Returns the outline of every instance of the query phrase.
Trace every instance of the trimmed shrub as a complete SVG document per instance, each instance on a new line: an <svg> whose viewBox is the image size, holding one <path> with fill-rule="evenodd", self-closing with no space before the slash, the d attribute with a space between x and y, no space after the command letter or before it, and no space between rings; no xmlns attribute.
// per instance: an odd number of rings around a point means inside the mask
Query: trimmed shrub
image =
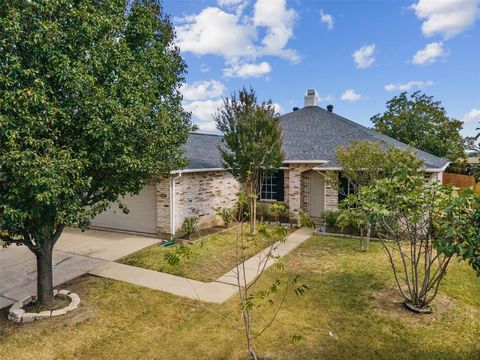
<svg viewBox="0 0 480 360"><path fill-rule="evenodd" d="M339 227L339 221L340 211L336 210L328 210L330 211L326 211L321 214L321 218L327 228L333 229Z"/></svg>
<svg viewBox="0 0 480 360"><path fill-rule="evenodd" d="M270 206L269 211L269 213L274 219L276 223L280 223L281 221L285 219L286 216L288 216L288 209L286 205L282 203L274 203Z"/></svg>
<svg viewBox="0 0 480 360"><path fill-rule="evenodd" d="M189 216L184 219L181 229L182 232L187 236L189 240L191 239L191 235L197 231L198 222L199 218L196 216Z"/></svg>
<svg viewBox="0 0 480 360"><path fill-rule="evenodd" d="M257 220L261 221L259 222L270 221L270 213L269 211L270 205L266 203L259 202L258 204L257 202Z"/></svg>

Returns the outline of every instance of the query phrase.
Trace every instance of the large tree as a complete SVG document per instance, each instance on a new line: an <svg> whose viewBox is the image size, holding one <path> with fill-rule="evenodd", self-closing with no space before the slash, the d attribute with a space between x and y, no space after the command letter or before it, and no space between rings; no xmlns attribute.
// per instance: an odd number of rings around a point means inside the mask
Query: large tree
<svg viewBox="0 0 480 360"><path fill-rule="evenodd" d="M184 164L181 146L186 140L190 126L189 115L182 109L179 89L186 67L174 42L174 34L171 24L157 1L60 0L42 1L8 0L0 3L0 238L8 244L26 245L37 257L38 302L48 307L53 301L52 276L52 254L54 246L66 226L87 227L94 216L126 193L136 193L157 174L164 174Z"/></svg>
<svg viewBox="0 0 480 360"><path fill-rule="evenodd" d="M377 114L370 119L374 124L374 128L382 133L419 149L440 157L444 157L454 162L465 158L465 139L461 136L462 122L458 120L448 117L446 111L442 106L440 101L437 101L432 97L418 91L409 96L405 91L388 101L386 105L387 109L383 114Z"/></svg>
<svg viewBox="0 0 480 360"><path fill-rule="evenodd" d="M221 107L215 116L216 126L224 135L225 149L221 149L222 161L225 168L244 186L245 192L250 200L250 234L255 235L256 217L256 203L262 174L277 171L285 158L281 148L283 138L278 115L271 100L258 104L256 95L253 89L242 89L238 94L234 93L230 98L225 98Z"/></svg>

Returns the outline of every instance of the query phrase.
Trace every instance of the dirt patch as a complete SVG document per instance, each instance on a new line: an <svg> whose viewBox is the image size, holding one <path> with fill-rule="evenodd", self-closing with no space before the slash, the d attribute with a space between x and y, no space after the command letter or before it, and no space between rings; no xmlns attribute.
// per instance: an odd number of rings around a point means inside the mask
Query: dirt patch
<svg viewBox="0 0 480 360"><path fill-rule="evenodd" d="M54 303L50 306L39 305L35 300L22 308L25 312L37 313L41 312L45 310L56 310L61 309L67 307L70 303L71 299L66 299L60 298L57 296L55 296L54 301Z"/></svg>
<svg viewBox="0 0 480 360"><path fill-rule="evenodd" d="M407 309L404 304L404 300L400 295L397 289L386 289L376 293L372 297L374 309L377 313L388 316L395 319L399 319L413 323L423 323L427 324L445 318L455 307L455 301L447 295L442 294L438 294L431 304L433 312L430 314L417 314Z"/></svg>

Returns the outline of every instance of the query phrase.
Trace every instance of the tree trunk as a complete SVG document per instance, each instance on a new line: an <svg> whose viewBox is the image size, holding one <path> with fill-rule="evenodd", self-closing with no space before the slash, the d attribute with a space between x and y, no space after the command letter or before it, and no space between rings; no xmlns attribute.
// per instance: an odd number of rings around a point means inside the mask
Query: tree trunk
<svg viewBox="0 0 480 360"><path fill-rule="evenodd" d="M252 334L252 323L251 314L252 316L251 310L246 310L246 319L247 321L245 325L246 325L246 329L247 347L248 352L253 360L258 360L254 345L254 340ZM249 294L244 294L247 295Z"/></svg>
<svg viewBox="0 0 480 360"><path fill-rule="evenodd" d="M369 242L371 235L371 224L368 224L367 231L367 233L365 241L365 251L367 251L368 253L369 247Z"/></svg>
<svg viewBox="0 0 480 360"><path fill-rule="evenodd" d="M256 194L252 194L252 197L250 203L251 203L250 216L250 235L255 236L256 234L256 198L253 196Z"/></svg>
<svg viewBox="0 0 480 360"><path fill-rule="evenodd" d="M48 246L45 248L40 250L36 253L37 263L37 302L39 305L43 305L47 307L53 304L54 300L53 291L53 273L52 264L53 246Z"/></svg>
<svg viewBox="0 0 480 360"><path fill-rule="evenodd" d="M252 359L253 360L258 360L258 358L255 350L253 346L253 344L249 344L248 347L248 351Z"/></svg>

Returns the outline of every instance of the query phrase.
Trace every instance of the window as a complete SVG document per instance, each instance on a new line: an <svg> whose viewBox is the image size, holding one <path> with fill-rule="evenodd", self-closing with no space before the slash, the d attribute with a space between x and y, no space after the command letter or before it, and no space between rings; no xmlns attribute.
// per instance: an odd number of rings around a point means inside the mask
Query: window
<svg viewBox="0 0 480 360"><path fill-rule="evenodd" d="M272 174L265 174L261 176L260 183L260 200L277 201L284 201L284 174L283 169L277 172Z"/></svg>
<svg viewBox="0 0 480 360"><path fill-rule="evenodd" d="M354 187L352 183L345 177L340 173L339 174L339 185L338 200L339 202L345 199L348 195L353 194L354 194Z"/></svg>

